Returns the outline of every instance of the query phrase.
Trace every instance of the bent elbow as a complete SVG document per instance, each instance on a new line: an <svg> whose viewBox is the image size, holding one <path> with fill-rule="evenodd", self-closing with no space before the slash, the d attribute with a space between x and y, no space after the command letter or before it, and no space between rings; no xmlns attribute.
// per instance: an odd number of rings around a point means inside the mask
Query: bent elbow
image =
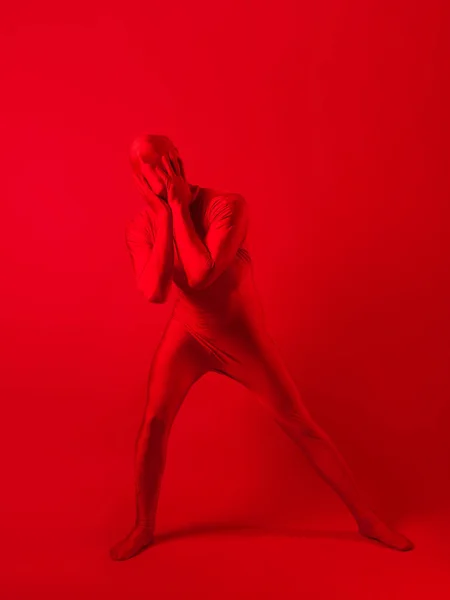
<svg viewBox="0 0 450 600"><path fill-rule="evenodd" d="M196 279L190 281L190 287L195 290L200 290L205 288L209 286L212 282L212 278L214 270L214 263L210 263L205 271L198 275Z"/></svg>
<svg viewBox="0 0 450 600"><path fill-rule="evenodd" d="M167 298L160 296L153 296L149 298L148 299L149 303L158 304L162 304L166 302Z"/></svg>
<svg viewBox="0 0 450 600"><path fill-rule="evenodd" d="M167 299L169 291L169 286L158 280L154 278L142 277L137 280L137 287L139 291L145 298L149 302L156 303L160 304L165 302Z"/></svg>
<svg viewBox="0 0 450 600"><path fill-rule="evenodd" d="M156 290L146 287L139 286L139 290L148 302L153 303L160 304L164 303L167 299L168 295L168 291L163 292L162 290Z"/></svg>
<svg viewBox="0 0 450 600"><path fill-rule="evenodd" d="M158 290L146 295L148 302L156 304L162 304L166 302L168 298L168 289L164 290Z"/></svg>

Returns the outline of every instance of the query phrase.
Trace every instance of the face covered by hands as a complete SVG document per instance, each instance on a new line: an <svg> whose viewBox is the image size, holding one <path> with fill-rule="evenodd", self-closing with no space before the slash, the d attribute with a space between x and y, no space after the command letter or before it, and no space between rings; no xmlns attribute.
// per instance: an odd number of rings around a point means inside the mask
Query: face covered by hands
<svg viewBox="0 0 450 600"><path fill-rule="evenodd" d="M183 207L189 205L192 199L191 189L185 178L184 166L176 148L169 138L159 135L142 135L133 142L130 151L131 165L139 188L147 201L154 210L159 210L162 203L166 208Z"/></svg>
<svg viewBox="0 0 450 600"><path fill-rule="evenodd" d="M184 208L188 207L192 200L192 192L184 174L184 170L182 162L177 153L173 152L169 152L168 154L161 157L161 165L155 166L155 172L163 181L165 185L167 193L167 202L171 208Z"/></svg>

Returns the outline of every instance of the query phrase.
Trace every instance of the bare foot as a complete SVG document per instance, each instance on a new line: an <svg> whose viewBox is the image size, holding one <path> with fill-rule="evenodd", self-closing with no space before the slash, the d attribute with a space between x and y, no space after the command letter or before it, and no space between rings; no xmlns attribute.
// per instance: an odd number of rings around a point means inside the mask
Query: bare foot
<svg viewBox="0 0 450 600"><path fill-rule="evenodd" d="M374 516L360 519L358 522L358 527L360 534L368 538L373 539L393 549L400 551L408 551L414 548L413 542L401 534L392 529L375 515Z"/></svg>
<svg viewBox="0 0 450 600"><path fill-rule="evenodd" d="M117 543L110 551L110 557L114 560L118 561L122 560L126 560L136 555L153 543L154 539L153 528L140 525L136 525L130 533L122 540Z"/></svg>

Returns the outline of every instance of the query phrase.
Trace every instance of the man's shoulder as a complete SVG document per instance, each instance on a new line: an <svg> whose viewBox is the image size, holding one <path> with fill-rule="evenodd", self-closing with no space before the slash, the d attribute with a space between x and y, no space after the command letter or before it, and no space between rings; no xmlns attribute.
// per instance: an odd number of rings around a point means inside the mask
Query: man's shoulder
<svg viewBox="0 0 450 600"><path fill-rule="evenodd" d="M223 202L230 201L243 201L245 200L243 195L237 192L233 192L228 190L211 190L211 199L216 200L222 199Z"/></svg>
<svg viewBox="0 0 450 600"><path fill-rule="evenodd" d="M206 205L208 211L215 210L219 210L226 207L234 209L238 209L246 204L246 200L242 194L236 192L216 190L211 190Z"/></svg>
<svg viewBox="0 0 450 600"><path fill-rule="evenodd" d="M209 196L204 210L205 218L205 223L208 228L213 223L228 223L229 225L247 220L248 212L246 200L242 194L235 192L214 190Z"/></svg>

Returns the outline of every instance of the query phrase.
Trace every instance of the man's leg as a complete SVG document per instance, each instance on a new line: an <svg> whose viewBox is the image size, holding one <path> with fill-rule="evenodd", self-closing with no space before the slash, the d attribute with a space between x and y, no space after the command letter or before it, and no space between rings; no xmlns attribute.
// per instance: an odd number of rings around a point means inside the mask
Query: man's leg
<svg viewBox="0 0 450 600"><path fill-rule="evenodd" d="M242 345L243 351L236 363L225 365L221 372L240 382L257 395L260 400L270 411L279 425L304 452L314 468L340 497L353 515L362 534L382 542L389 546L399 550L409 550L414 546L407 538L389 528L372 510L367 499L357 485L349 468L344 459L328 435L313 419L304 405L299 392L281 357L277 347L270 336L263 333L255 337L256 343L245 340Z"/></svg>
<svg viewBox="0 0 450 600"><path fill-rule="evenodd" d="M147 404L136 442L135 458L136 480L136 519L135 526L128 536L113 547L110 554L114 560L124 560L133 556L152 543L156 512L160 488L165 464L169 434L176 415L191 386L204 374L208 371L210 365L208 353L184 328L179 322L172 319L169 323L157 348L150 367L147 390Z"/></svg>

